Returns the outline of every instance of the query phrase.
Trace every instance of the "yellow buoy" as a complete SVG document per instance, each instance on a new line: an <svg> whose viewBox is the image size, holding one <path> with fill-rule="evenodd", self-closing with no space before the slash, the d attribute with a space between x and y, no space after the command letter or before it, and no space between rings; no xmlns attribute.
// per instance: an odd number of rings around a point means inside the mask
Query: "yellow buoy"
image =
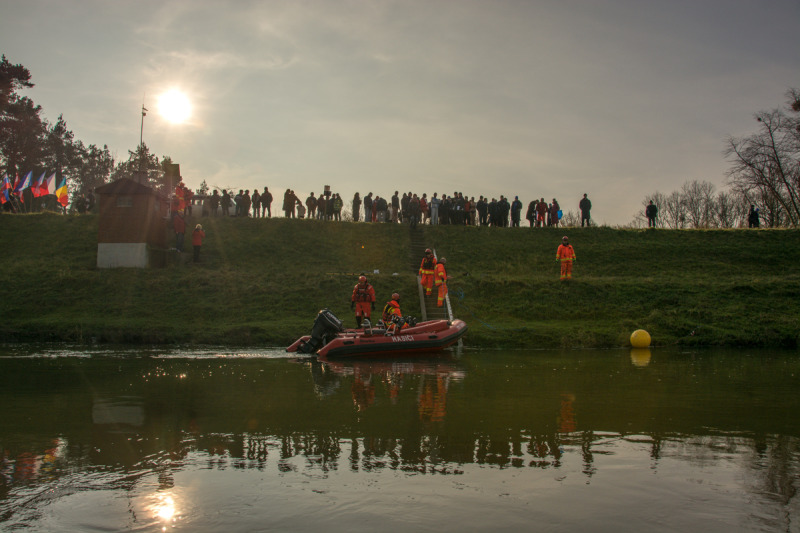
<svg viewBox="0 0 800 533"><path fill-rule="evenodd" d="M640 329L635 331L631 334L630 341L632 347L637 348L646 348L650 346L651 340L650 334L646 330Z"/></svg>

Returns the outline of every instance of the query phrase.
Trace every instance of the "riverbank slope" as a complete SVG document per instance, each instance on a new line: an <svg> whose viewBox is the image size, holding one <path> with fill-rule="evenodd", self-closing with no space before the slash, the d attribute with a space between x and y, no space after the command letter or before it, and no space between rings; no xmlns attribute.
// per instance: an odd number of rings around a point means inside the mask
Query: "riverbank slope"
<svg viewBox="0 0 800 533"><path fill-rule="evenodd" d="M0 215L4 249L0 262L6 281L0 304L0 337L5 342L54 341L144 343L185 343L284 346L308 331L318 310L327 306L351 328L355 325L348 301L359 272L367 272L378 296L378 311L393 291L401 292L403 313L420 316L408 227L399 225L283 219L195 218L187 226L202 222L207 233L200 264L191 264L191 252L170 255L168 267L152 269L96 269L97 216ZM655 344L797 347L800 329L800 230L628 230L604 228L520 229L430 226L424 228L426 243L447 258L453 314L469 323L466 346L547 348L626 346L631 332L639 327L649 331ZM572 282L560 282L554 255L562 235L568 235L578 255Z"/></svg>

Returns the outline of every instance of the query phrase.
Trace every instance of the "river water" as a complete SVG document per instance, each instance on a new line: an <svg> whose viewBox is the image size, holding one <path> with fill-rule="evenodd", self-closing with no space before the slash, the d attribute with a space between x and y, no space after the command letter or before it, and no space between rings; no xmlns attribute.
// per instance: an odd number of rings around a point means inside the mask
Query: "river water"
<svg viewBox="0 0 800 533"><path fill-rule="evenodd" d="M0 354L0 531L324 531L328 532L393 531L800 531L797 491L800 469L800 353L751 350L463 351L435 359L403 359L326 363L288 356L283 350L92 348L2 346Z"/></svg>

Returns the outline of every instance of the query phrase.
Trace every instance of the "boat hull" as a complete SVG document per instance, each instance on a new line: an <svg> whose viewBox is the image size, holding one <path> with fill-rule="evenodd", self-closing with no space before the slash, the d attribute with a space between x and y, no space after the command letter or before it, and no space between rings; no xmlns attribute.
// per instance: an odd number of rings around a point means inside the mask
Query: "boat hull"
<svg viewBox="0 0 800 533"><path fill-rule="evenodd" d="M322 359L331 359L356 357L394 356L403 355L426 354L441 351L457 342L466 333L467 325L461 320L456 319L451 322L444 320L437 320L420 323L413 327L403 329L395 335L386 335L384 330L373 330L372 335L362 329L344 331L338 334L329 342L317 350L316 354ZM295 353L301 344L308 341L309 335L299 339L286 350Z"/></svg>

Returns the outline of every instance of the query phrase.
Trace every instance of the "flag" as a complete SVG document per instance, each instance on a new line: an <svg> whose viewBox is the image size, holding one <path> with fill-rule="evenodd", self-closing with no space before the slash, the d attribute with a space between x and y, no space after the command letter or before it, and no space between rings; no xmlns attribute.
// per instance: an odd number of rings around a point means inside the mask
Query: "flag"
<svg viewBox="0 0 800 533"><path fill-rule="evenodd" d="M39 178L35 180L32 186L32 193L34 197L39 197L43 195L42 190L43 186L45 186L45 175L44 171Z"/></svg>
<svg viewBox="0 0 800 533"><path fill-rule="evenodd" d="M60 204L65 208L68 204L68 193L66 181L66 177L62 177L61 183L57 189L55 193L57 197Z"/></svg>
<svg viewBox="0 0 800 533"><path fill-rule="evenodd" d="M13 191L15 195L19 196L21 201L25 201L24 200L21 195L23 190L29 187L32 175L32 171L29 171L22 180L18 179Z"/></svg>
<svg viewBox="0 0 800 533"><path fill-rule="evenodd" d="M42 195L50 195L55 194L56 189L54 184L55 180L55 172L46 178L45 190L44 188Z"/></svg>
<svg viewBox="0 0 800 533"><path fill-rule="evenodd" d="M7 174L3 178L2 183L0 186L0 204L4 204L10 200L10 193L12 189L12 186Z"/></svg>

